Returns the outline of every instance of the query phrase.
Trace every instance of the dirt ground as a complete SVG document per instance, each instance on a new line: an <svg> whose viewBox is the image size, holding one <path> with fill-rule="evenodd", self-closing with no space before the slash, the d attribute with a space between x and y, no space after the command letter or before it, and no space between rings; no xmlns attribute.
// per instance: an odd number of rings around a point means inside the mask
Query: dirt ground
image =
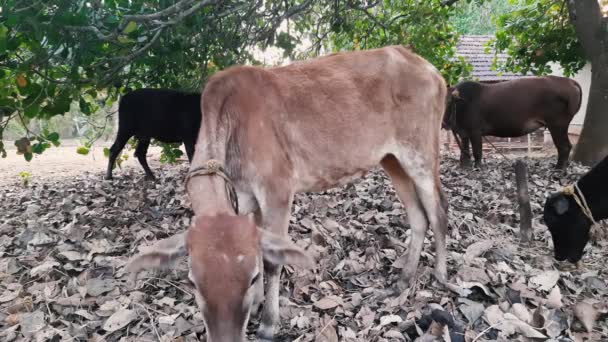
<svg viewBox="0 0 608 342"><path fill-rule="evenodd" d="M78 140L62 140L60 147L53 147L40 155L35 155L29 163L21 155L17 155L15 147L7 141L7 158L0 158L0 186L21 184L22 180L19 174L23 172L29 173L29 180L30 184L47 182L51 180L56 181L70 177L82 175L94 174L102 178L107 166L108 160L103 154L103 149L112 145L113 141L98 141L90 151L88 155L81 155L76 153L76 149L82 145ZM148 163L155 173L172 166L164 165L159 162L161 147L150 146L147 156ZM137 160L133 155L134 150L124 149L123 154L128 154L128 159L121 164L122 169L115 169L113 174L118 174L124 171L134 169L144 175L143 170ZM530 156L536 158L550 157L556 151L547 149L542 151L535 151ZM506 157L513 158L526 154L526 151L517 153L509 153ZM494 155L499 158L497 154L490 151L484 151L484 157ZM184 156L180 161L188 162ZM181 150L186 152L182 145Z"/></svg>
<svg viewBox="0 0 608 342"><path fill-rule="evenodd" d="M314 257L318 266L313 270L287 266L281 279L281 327L276 340L305 342L482 341L608 341L608 276L604 261L608 256L608 239L599 237L589 247L579 269L560 269L552 262L552 241L541 221L543 204L548 194L578 179L588 169L572 164L565 174L552 172L556 157L528 158L530 198L533 212L533 241L528 244L519 243L519 224L512 161L487 153L481 170L461 170L456 154L442 154L441 178L449 203L449 233L447 239L449 281L459 289L456 293L438 285L432 276L434 234L429 231L414 282L409 288L395 292L411 233L408 220L388 178L378 169L349 185L322 192L297 194L293 205L290 238ZM28 163L9 150L9 158L0 161L0 218L0 341L200 341L205 335L201 314L196 305L185 259L167 272L145 271L135 280L124 267L140 248L185 230L193 217L183 183L188 167L187 161L178 165L159 165L158 148L150 151L148 160L158 177L158 182L146 182L140 166L130 157L123 170L116 170L114 181L101 181L107 161L102 150L111 143L100 143L88 157L75 154L77 142L64 142L61 148L54 148ZM259 324L259 314L253 314L246 333L252 339ZM31 172L31 185L21 186L18 174L21 170Z"/></svg>
<svg viewBox="0 0 608 342"><path fill-rule="evenodd" d="M77 176L89 173L101 176L106 169L108 160L103 154L103 148L111 146L112 141L98 141L87 156L76 153L77 147L82 145L76 140L62 140L60 147L53 147L40 155L35 155L31 161L27 162L22 155L17 155L15 147L8 143L7 158L0 158L0 186L21 184L22 180L19 174L28 171L30 183L37 183ZM114 169L114 174L119 174L124 170L133 169L140 171L143 178L143 170L134 156L133 150L124 149L123 154L127 153L128 159L120 165L122 169ZM159 162L161 148L151 145L148 151L148 162L153 171L167 167Z"/></svg>

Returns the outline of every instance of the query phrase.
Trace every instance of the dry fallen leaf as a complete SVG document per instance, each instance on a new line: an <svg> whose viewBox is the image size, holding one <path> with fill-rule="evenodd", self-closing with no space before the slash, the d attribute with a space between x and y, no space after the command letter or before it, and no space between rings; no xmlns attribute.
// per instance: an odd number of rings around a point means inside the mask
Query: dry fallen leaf
<svg viewBox="0 0 608 342"><path fill-rule="evenodd" d="M562 296L560 290L558 286L555 286L551 291L548 296L547 299L547 305L549 308L558 309L562 307Z"/></svg>
<svg viewBox="0 0 608 342"><path fill-rule="evenodd" d="M394 323L399 323L403 321L403 320L400 316L396 315L388 315L380 317L380 327Z"/></svg>
<svg viewBox="0 0 608 342"><path fill-rule="evenodd" d="M575 316L579 319L588 332L592 331L596 321L598 314L597 310L595 309L593 305L585 302L580 302L575 305L574 312Z"/></svg>
<svg viewBox="0 0 608 342"><path fill-rule="evenodd" d="M530 283L537 286L536 287L540 290L544 291L548 291L554 287L559 279L559 271L553 270L549 271L546 271L534 277L530 278Z"/></svg>
<svg viewBox="0 0 608 342"><path fill-rule="evenodd" d="M409 219L389 179L379 166L357 182L318 193L296 194L290 219L290 238L312 253L318 262L318 272L305 272L287 267L281 277L280 317L281 325L277 340L313 342L328 319L333 319L332 328L319 338L348 342L436 340L471 341L489 327L493 312L503 327L487 330L478 340L522 341L542 333L557 342L578 336L569 307L573 298L594 298L599 302L608 302L603 262L608 256L608 249L602 239L588 246L584 273L577 271L559 273L559 286L535 282L551 267L551 236L542 223L543 204L548 193L577 180L587 169L572 163L566 175L552 175L554 157L528 159L535 247L519 245L516 193L511 162L493 156L490 150L484 156L485 169L460 170L457 155L444 154L440 163L443 189L449 202L448 272L454 285L460 281L462 285L445 289L433 279L434 234L430 229L425 239L420 264L411 287L401 292L394 292L412 237ZM114 181L101 181L103 169L71 177L36 183L29 187L0 186L0 310L5 328L0 332L0 341L24 341L19 322L23 313L42 312L45 324L29 340L148 341L193 341L205 338L201 312L196 305L185 259L169 270L128 282L124 271L127 261L143 247L185 231L193 214L182 182L190 166L185 162L158 169L158 182L145 182L139 165L117 168ZM584 333L588 341L608 340L608 324L598 318L591 333ZM442 309L454 318L447 323L430 322L425 308ZM119 310L138 310L119 325L111 325L112 332L102 330ZM256 327L249 326L248 339L254 339ZM532 313L532 322L527 325L525 312ZM259 323L259 315L252 315L252 325Z"/></svg>
<svg viewBox="0 0 608 342"><path fill-rule="evenodd" d="M19 322L21 327L21 332L27 337L31 336L42 329L43 329L46 324L45 321L45 316L43 312L39 311L36 311L32 313L22 313L19 318Z"/></svg>
<svg viewBox="0 0 608 342"><path fill-rule="evenodd" d="M125 327L131 323L131 322L137 318L137 314L134 310L124 309L120 309L108 318L103 325L103 329L108 332L113 332L121 329Z"/></svg>
<svg viewBox="0 0 608 342"><path fill-rule="evenodd" d="M335 307L343 305L343 301L342 298L337 296L332 295L323 298L320 300L314 303L314 306L322 310L327 310L335 308Z"/></svg>

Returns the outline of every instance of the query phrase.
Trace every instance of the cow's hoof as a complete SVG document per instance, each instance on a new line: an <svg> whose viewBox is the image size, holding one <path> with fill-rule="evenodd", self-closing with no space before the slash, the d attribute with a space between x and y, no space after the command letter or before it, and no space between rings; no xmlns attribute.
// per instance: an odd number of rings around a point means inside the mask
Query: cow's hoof
<svg viewBox="0 0 608 342"><path fill-rule="evenodd" d="M468 169L472 168L472 164L470 160L460 160L460 167L464 169Z"/></svg>
<svg viewBox="0 0 608 342"><path fill-rule="evenodd" d="M156 182L156 178L154 176L150 175L146 175L145 178L146 181L155 182Z"/></svg>
<svg viewBox="0 0 608 342"><path fill-rule="evenodd" d="M274 339L274 328L273 326L262 323L259 327L256 336L258 340L258 341L269 342L273 341Z"/></svg>

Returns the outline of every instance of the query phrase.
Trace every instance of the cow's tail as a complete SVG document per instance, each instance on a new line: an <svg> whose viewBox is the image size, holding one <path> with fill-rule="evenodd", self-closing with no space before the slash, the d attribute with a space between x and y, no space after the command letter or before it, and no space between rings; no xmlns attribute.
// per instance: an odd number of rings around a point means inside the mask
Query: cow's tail
<svg viewBox="0 0 608 342"><path fill-rule="evenodd" d="M579 83L575 80L571 79L572 83L574 84L578 91L577 91L576 95L573 95L569 96L568 103L568 108L571 115L574 116L580 110L582 103L583 92L581 87Z"/></svg>

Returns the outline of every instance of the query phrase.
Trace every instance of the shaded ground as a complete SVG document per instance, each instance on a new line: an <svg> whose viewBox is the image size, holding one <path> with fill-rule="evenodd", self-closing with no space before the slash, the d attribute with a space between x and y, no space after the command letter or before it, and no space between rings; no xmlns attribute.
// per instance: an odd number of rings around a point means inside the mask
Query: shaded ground
<svg viewBox="0 0 608 342"><path fill-rule="evenodd" d="M14 145L7 148L7 158L0 158L0 186L22 184L22 179L18 174L25 172L29 173L30 182L39 183L71 177L78 177L84 174L98 174L101 178L109 160L103 155L103 148L111 146L114 141L98 142L88 155L80 155L75 152L80 143L75 140L62 140L60 147L53 147L40 155L35 155L31 162L27 162L22 156L15 153ZM137 169L141 171L143 176L143 170L133 155L133 150L124 149L123 154L128 154L128 159L120 165L124 169ZM158 161L160 153L160 147L150 146L148 153L148 162L152 168L158 168L162 166ZM122 171L117 168L114 172L118 175Z"/></svg>
<svg viewBox="0 0 608 342"><path fill-rule="evenodd" d="M454 155L442 160L442 180L450 202L448 252L450 280L467 290L459 295L437 285L431 276L433 262L432 233L427 236L415 286L396 297L392 292L403 262L400 258L410 240L407 219L384 173L376 170L352 185L317 194L301 194L296 197L290 228L292 238L315 255L319 263L316 272L287 268L282 276L281 301L282 331L277 341L429 341L442 333L453 341L521 340L598 341L608 339L606 307L608 300L607 268L608 246L606 238L589 247L580 270L559 271L552 262L549 234L541 223L535 222L534 240L528 247L518 243L514 176L509 162L488 157L484 170L465 171L458 168ZM153 167L160 180L155 184L145 182L139 165L117 172L115 181L100 181L105 165L96 171L34 181L30 187L6 185L0 189L0 340L5 341L87 340L124 341L195 341L204 336L202 322L192 295L185 263L166 273L142 273L135 284L129 282L122 268L140 243L150 243L187 228L191 214L182 184L188 165ZM586 169L572 165L567 176L551 173L554 157L529 160L531 193L534 217L539 219L546 194L578 178ZM595 322L588 333L574 313L575 304L584 322L590 314ZM253 333L259 321L254 316L247 331Z"/></svg>

